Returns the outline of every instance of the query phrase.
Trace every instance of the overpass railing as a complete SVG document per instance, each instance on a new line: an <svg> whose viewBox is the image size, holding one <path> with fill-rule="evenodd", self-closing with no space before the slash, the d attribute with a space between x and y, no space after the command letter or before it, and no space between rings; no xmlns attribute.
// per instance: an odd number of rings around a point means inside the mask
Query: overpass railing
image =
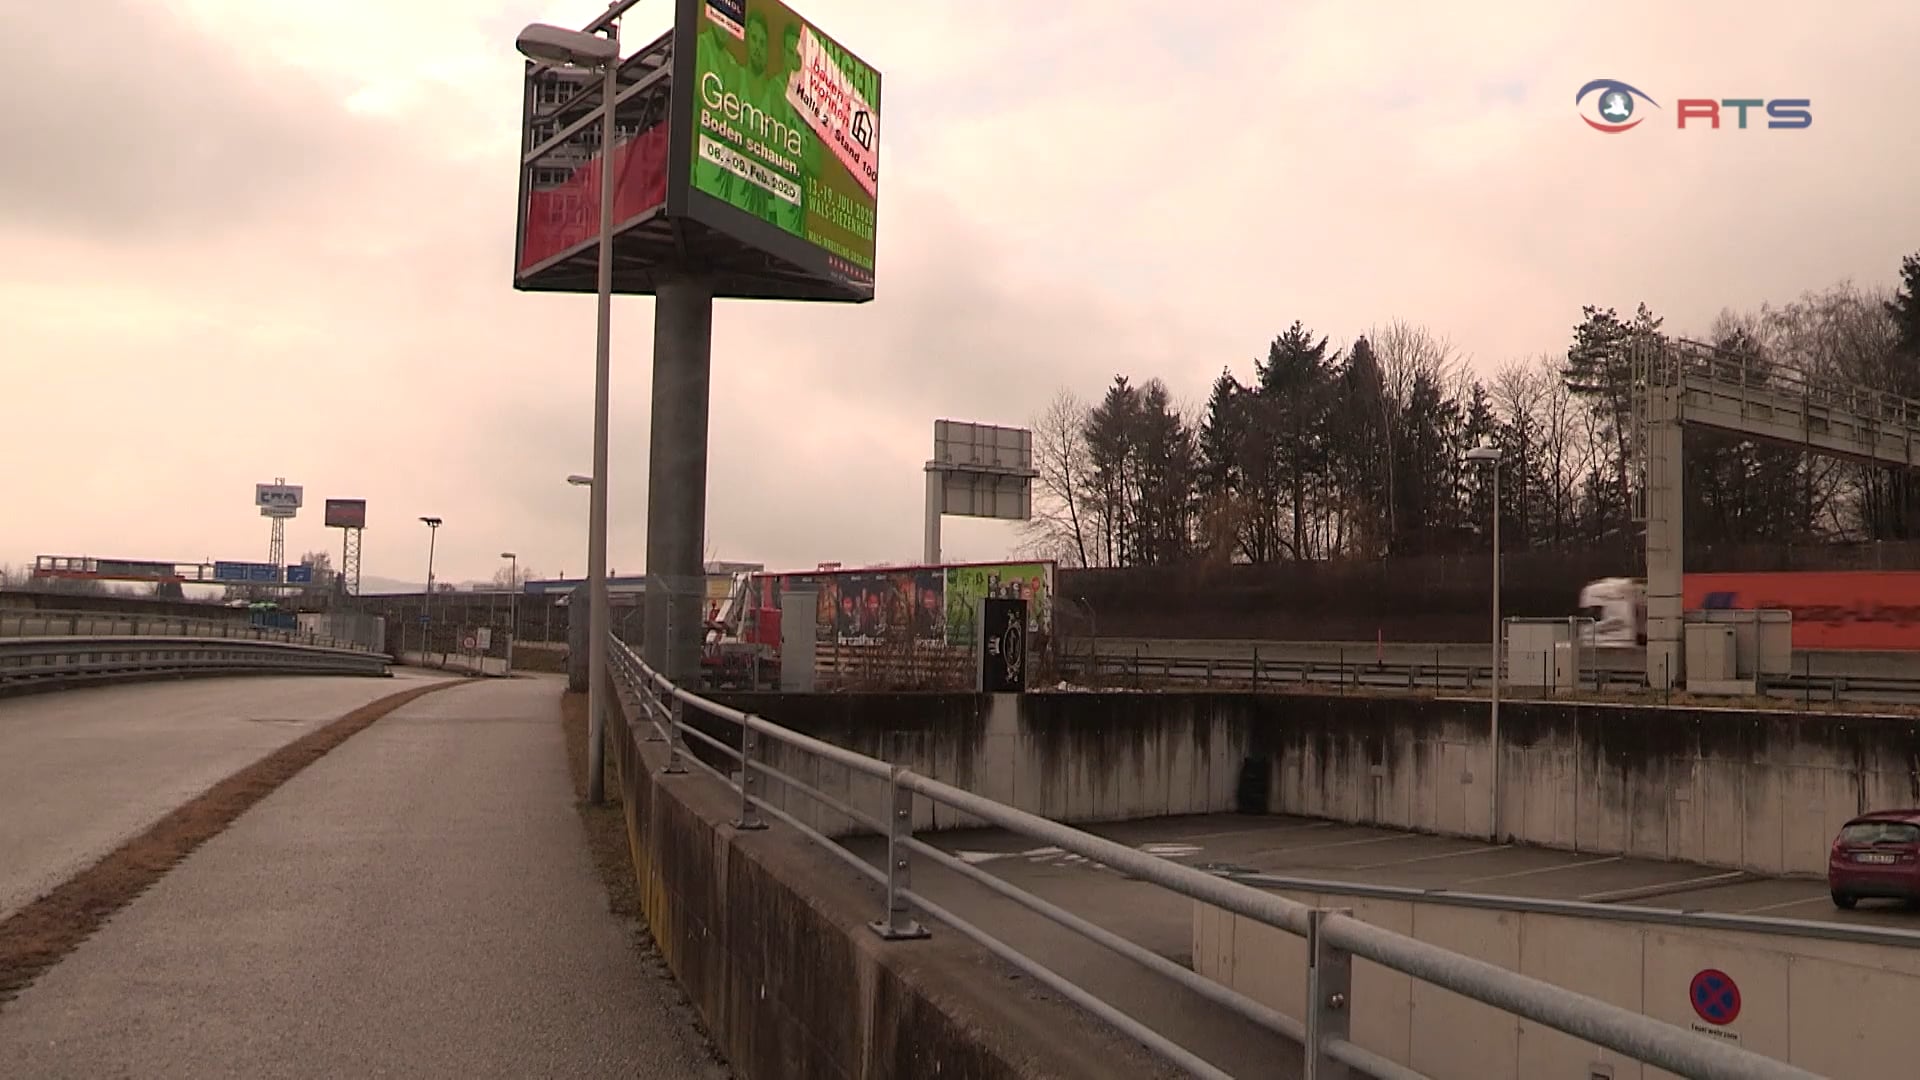
<svg viewBox="0 0 1920 1080"><path fill-rule="evenodd" d="M928 932L915 918L916 911L951 928L1196 1077L1229 1080L1228 1073L911 887L912 858L922 856L1300 1045L1309 1080L1366 1076L1389 1080L1423 1080L1423 1075L1351 1042L1352 958L1363 959L1682 1076L1736 1080L1809 1080L1816 1075L1783 1062L1700 1036L1633 1011L1360 921L1342 912L1318 908L1175 863L1005 805L882 760L842 748L681 689L648 666L630 647L612 638L610 670L625 704L637 709L667 750L667 773L698 767L740 794L739 829L765 829L763 814L779 820L880 886L885 899L870 927L885 940L925 937ZM1307 939L1306 1014L1303 1021L1284 1015L915 837L911 829L916 796L1176 893ZM888 803L873 813L854 806L762 761L760 746L779 742L888 785ZM765 781L777 782L872 830L887 840L886 866L877 867L761 796ZM731 744L696 728L686 720L689 709L719 719L739 733ZM687 751L691 739L739 766L738 780Z"/></svg>
<svg viewBox="0 0 1920 1080"><path fill-rule="evenodd" d="M64 636L0 637L0 692L33 688L60 688L99 682L188 675L307 674L380 676L388 673L391 657L361 649L348 649L280 642L157 636Z"/></svg>
<svg viewBox="0 0 1920 1080"><path fill-rule="evenodd" d="M370 652L364 644L298 631L261 627L234 620L148 614L23 609L15 610L0 609L0 640L28 637L138 637L150 636L284 643Z"/></svg>

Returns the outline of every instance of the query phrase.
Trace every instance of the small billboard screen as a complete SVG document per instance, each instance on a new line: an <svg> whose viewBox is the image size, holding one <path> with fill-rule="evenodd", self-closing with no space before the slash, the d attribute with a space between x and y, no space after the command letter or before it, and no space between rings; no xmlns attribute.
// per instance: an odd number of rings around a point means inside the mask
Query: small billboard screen
<svg viewBox="0 0 1920 1080"><path fill-rule="evenodd" d="M364 528L366 517L366 501L362 499L327 499L324 505L324 523L326 527L351 528Z"/></svg>

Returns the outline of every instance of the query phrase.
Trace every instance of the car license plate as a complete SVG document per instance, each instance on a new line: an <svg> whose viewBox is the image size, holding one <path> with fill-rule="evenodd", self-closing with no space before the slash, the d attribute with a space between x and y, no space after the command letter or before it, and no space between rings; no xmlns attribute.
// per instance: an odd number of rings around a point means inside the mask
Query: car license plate
<svg viewBox="0 0 1920 1080"><path fill-rule="evenodd" d="M1882 864L1891 864L1895 862L1895 855L1883 853L1859 853L1855 855L1856 861L1863 863Z"/></svg>

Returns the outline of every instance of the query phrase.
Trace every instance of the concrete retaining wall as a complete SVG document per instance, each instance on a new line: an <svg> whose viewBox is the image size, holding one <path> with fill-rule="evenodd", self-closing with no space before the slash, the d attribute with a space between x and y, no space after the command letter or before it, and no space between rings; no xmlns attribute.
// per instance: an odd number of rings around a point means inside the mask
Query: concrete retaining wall
<svg viewBox="0 0 1920 1080"><path fill-rule="evenodd" d="M1133 1078L1176 1076L1141 1049L1024 980L955 933L938 927L930 939L884 943L864 925L881 912L880 891L782 824L753 833L733 829L738 797L700 770L663 776L664 744L636 742L627 728L631 718L616 716L610 726L635 869L651 934L731 1066L747 1080L865 1080L869 1078Z"/></svg>
<svg viewBox="0 0 1920 1080"><path fill-rule="evenodd" d="M1204 711L1163 709L1155 697L1140 695L1064 695L878 694L761 695L739 694L723 700L824 741L893 762L1020 809L1062 822L1086 823L1232 810L1244 755L1244 741L1222 736L1232 725ZM781 745L762 750L767 763L876 817L889 805L886 784ZM813 827L835 836L866 831L839 813L774 782L764 794ZM982 823L966 815L919 800L915 812L916 829L970 828ZM694 715L690 719L714 737L734 741L739 733L729 725ZM695 748L718 768L724 759L696 743Z"/></svg>
<svg viewBox="0 0 1920 1080"><path fill-rule="evenodd" d="M1492 807L1485 700L1248 693L1050 693L993 699L972 695L734 695L729 702L838 745L875 755L1056 820L1078 823L1237 809L1241 767L1250 758L1266 762L1266 810L1445 834L1486 836ZM1920 805L1920 721L1913 718L1532 702L1503 704L1501 832L1506 838L1558 848L1690 861L1770 873L1823 874L1828 842L1843 820L1866 809ZM773 765L837 792L871 814L885 804L880 788L793 752L769 750ZM798 800L785 804L819 827L844 833L846 819ZM975 824L964 817L922 807L916 825L938 829ZM738 734L716 724L707 730L731 740Z"/></svg>
<svg viewBox="0 0 1920 1080"><path fill-rule="evenodd" d="M1349 908L1356 918L1455 951L1801 1066L1825 1077L1887 1077L1912 1075L1911 1002L1920 999L1920 951L1883 945L1606 920L1326 893L1287 891L1282 894L1315 906ZM1615 1080L1652 1080L1674 1075L1371 963L1356 959L1353 971L1353 1041L1436 1080L1530 1080L1537 1077L1588 1077L1595 1062L1609 1065ZM1305 994L1304 939L1207 905L1195 905L1194 969L1289 1016L1301 1017ZM1731 976L1739 995L1739 1012L1726 1024L1707 1023L1693 1008L1688 995L1695 975L1710 968Z"/></svg>

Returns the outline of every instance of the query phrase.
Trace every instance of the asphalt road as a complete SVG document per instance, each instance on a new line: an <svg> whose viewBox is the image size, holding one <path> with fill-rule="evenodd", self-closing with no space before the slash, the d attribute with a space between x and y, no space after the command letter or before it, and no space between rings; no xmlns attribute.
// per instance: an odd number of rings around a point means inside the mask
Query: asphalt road
<svg viewBox="0 0 1920 1080"><path fill-rule="evenodd" d="M390 679L325 676L225 678L87 688L0 700L0 918L21 908L224 778L334 718L377 699L443 676L399 671Z"/></svg>
<svg viewBox="0 0 1920 1080"><path fill-rule="evenodd" d="M670 975L642 965L623 923L611 915L575 810L557 715L564 681L551 677L475 683L426 696L389 715L298 775L197 851L0 1013L0 1061L8 1075L43 1077L596 1077L721 1078Z"/></svg>

